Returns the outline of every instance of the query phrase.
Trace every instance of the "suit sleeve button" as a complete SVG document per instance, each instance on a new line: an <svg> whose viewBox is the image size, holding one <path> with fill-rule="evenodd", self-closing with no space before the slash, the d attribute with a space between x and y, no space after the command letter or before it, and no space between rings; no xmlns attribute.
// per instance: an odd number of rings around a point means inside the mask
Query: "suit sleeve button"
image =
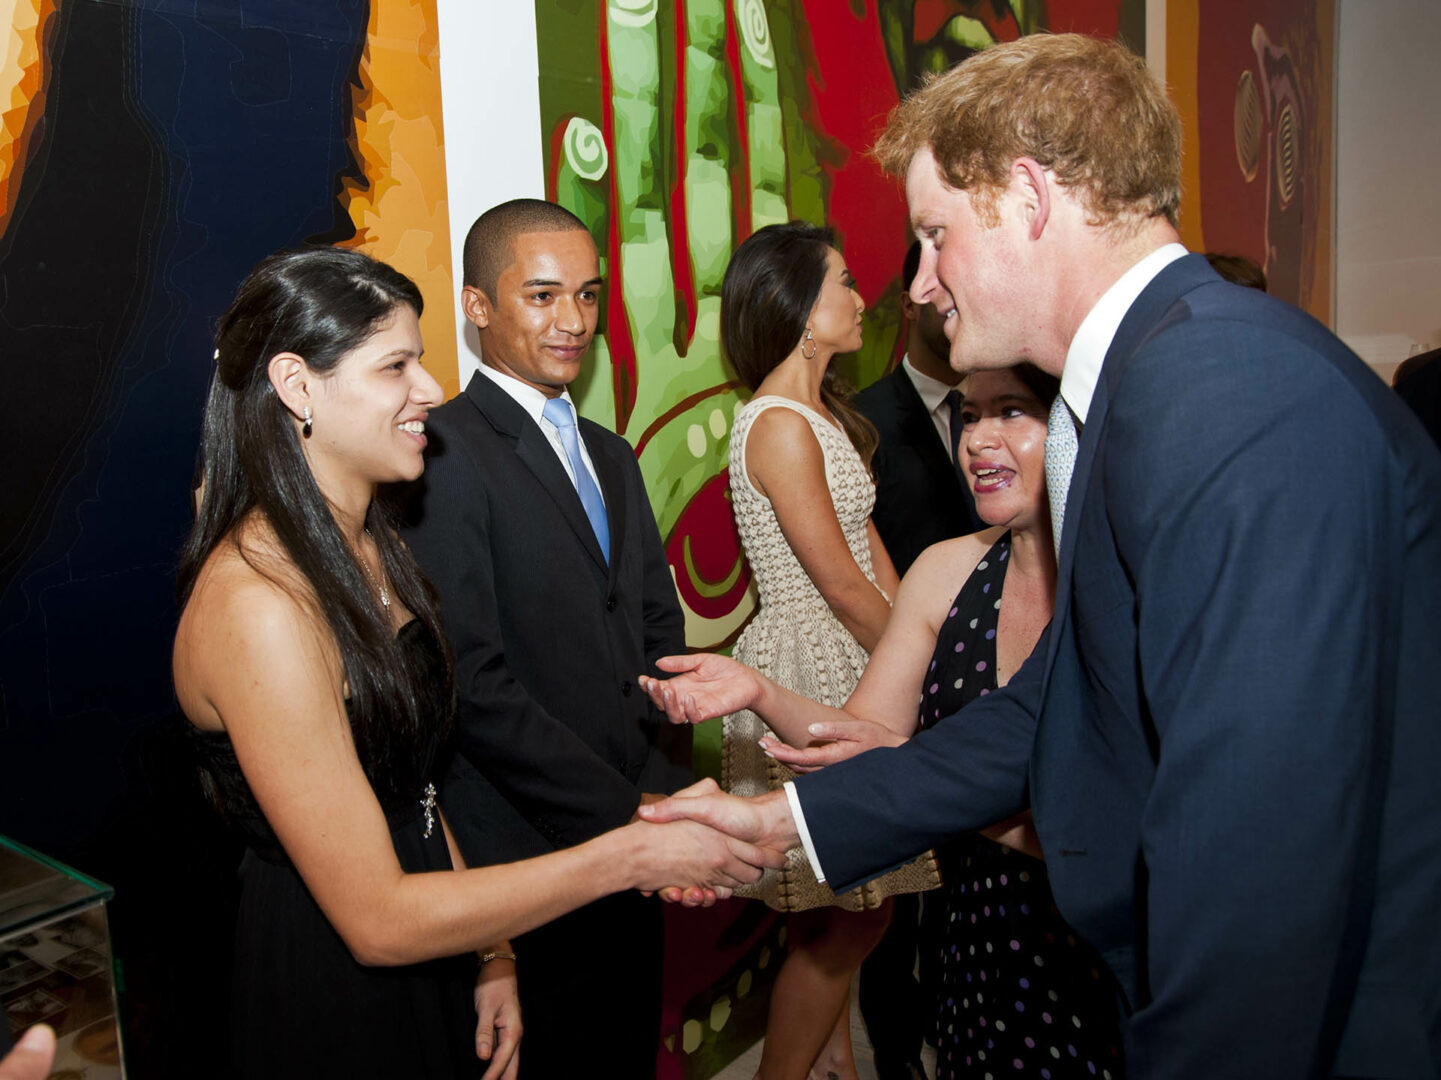
<svg viewBox="0 0 1441 1080"><path fill-rule="evenodd" d="M633 690L633 686L631 682L627 680L628 681L623 681L621 688L621 692L623 696L627 697L631 696Z"/></svg>

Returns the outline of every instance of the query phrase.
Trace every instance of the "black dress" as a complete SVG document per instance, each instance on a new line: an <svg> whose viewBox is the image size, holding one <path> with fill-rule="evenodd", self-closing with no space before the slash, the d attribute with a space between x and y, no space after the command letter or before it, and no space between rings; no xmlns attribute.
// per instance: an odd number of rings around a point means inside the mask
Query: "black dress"
<svg viewBox="0 0 1441 1080"><path fill-rule="evenodd" d="M195 732L202 773L227 820L248 845L240 869L242 890L237 924L232 1028L236 1074L242 1080L331 1077L390 1079L397 1077L475 1078L484 1070L474 1051L475 1014L472 995L477 963L474 954L402 967L366 967L357 962L319 908L257 807L224 732ZM428 823L425 784L407 796L381 799L401 868L410 873L452 869L439 817ZM442 661L435 641L417 620L400 630L401 648L417 651L436 671L431 686L438 695L444 684ZM423 775L435 775L436 739L423 756Z"/></svg>
<svg viewBox="0 0 1441 1080"><path fill-rule="evenodd" d="M937 1009L937 1079L991 1075L1051 1078L1122 1076L1120 1043L1111 975L1100 957L1067 926L1055 908L1044 863L977 834L965 834L939 851L944 883L938 895L944 907ZM996 687L996 633L1011 536L1008 531L989 550L962 587L941 629L923 689L919 727L966 722L966 714L950 715Z"/></svg>

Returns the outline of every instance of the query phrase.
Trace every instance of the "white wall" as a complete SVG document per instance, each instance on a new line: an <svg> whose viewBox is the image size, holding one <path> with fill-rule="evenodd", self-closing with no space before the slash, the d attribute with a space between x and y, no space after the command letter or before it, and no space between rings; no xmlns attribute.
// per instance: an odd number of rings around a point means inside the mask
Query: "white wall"
<svg viewBox="0 0 1441 1080"><path fill-rule="evenodd" d="M534 4L528 0L437 0L441 47L440 67L453 278L456 294L450 302L457 315L458 369L462 389L478 364L476 333L460 313L461 266L464 237L475 217L495 204L516 197L545 197L538 88L538 62Z"/></svg>
<svg viewBox="0 0 1441 1080"><path fill-rule="evenodd" d="M1339 0L1337 83L1336 331L1386 378L1408 351L1441 346L1441 117L1441 4L1436 0Z"/></svg>

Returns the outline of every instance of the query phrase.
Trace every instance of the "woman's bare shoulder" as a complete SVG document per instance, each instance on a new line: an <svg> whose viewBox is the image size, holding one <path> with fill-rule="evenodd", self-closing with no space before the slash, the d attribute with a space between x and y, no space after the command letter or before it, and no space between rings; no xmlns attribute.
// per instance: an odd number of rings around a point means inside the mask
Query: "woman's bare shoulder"
<svg viewBox="0 0 1441 1080"><path fill-rule="evenodd" d="M816 438L810 419L801 411L802 405L780 395L765 395L763 399L758 397L751 400L762 402L762 407L757 410L751 422L751 440L782 441L800 439L808 443L816 443Z"/></svg>
<svg viewBox="0 0 1441 1080"><path fill-rule="evenodd" d="M186 714L201 727L223 727L213 704L236 679L278 676L298 662L326 661L333 652L313 604L308 603L309 590L296 568L281 552L269 527L242 526L219 543L203 565L184 608L177 631L173 656L176 689Z"/></svg>
<svg viewBox="0 0 1441 1080"><path fill-rule="evenodd" d="M300 611L306 607L301 598L310 595L307 583L287 554L269 524L253 514L240 524L219 542L203 564L186 604L184 616L225 620L252 615L275 617Z"/></svg>
<svg viewBox="0 0 1441 1080"><path fill-rule="evenodd" d="M939 542L924 549L907 572L907 579L916 574L930 582L953 581L957 588L968 577L990 548L1005 531L1002 526L993 526L979 532Z"/></svg>

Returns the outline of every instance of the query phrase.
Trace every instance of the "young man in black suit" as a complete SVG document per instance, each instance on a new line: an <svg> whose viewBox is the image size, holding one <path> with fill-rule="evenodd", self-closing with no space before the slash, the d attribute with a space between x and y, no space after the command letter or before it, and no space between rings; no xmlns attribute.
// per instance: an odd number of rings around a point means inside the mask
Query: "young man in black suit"
<svg viewBox="0 0 1441 1080"><path fill-rule="evenodd" d="M1060 913L1106 958L1120 1000L1127 1075L1133 1079L1436 1076L1441 1047L1441 794L1434 775L1441 752L1441 573L1441 457L1407 408L1331 333L1303 313L1255 290L1229 284L1177 242L1181 143L1179 117L1139 59L1116 44L1074 35L1035 35L985 50L928 84L895 113L876 153L887 168L905 174L912 223L925 248L911 296L921 302L946 289L954 303L953 357L982 368L1029 360L1063 380L1046 453L1058 538L1057 608L1047 633L1008 684L907 742L803 775L785 790L747 802L716 794L669 801L644 817L694 816L774 847L797 839L834 888L845 889L954 834L1006 818L1030 802ZM825 723L811 733L840 740L805 756L817 764L879 741L856 724Z"/></svg>
<svg viewBox="0 0 1441 1080"><path fill-rule="evenodd" d="M483 363L463 393L429 415L431 450L403 535L441 596L442 616L455 660L458 692L456 750L441 800L461 853L469 864L512 861L581 842L629 821L641 802L689 783L689 732L657 717L633 681L661 655L685 652L683 619L650 505L629 443L576 414L566 389L582 370L600 312L602 281L596 247L585 225L559 205L518 199L483 213L469 232L464 251L463 310L479 333ZM660 1023L661 913L654 898L622 894L588 906L515 941L523 1017L522 1076L652 1075Z"/></svg>

